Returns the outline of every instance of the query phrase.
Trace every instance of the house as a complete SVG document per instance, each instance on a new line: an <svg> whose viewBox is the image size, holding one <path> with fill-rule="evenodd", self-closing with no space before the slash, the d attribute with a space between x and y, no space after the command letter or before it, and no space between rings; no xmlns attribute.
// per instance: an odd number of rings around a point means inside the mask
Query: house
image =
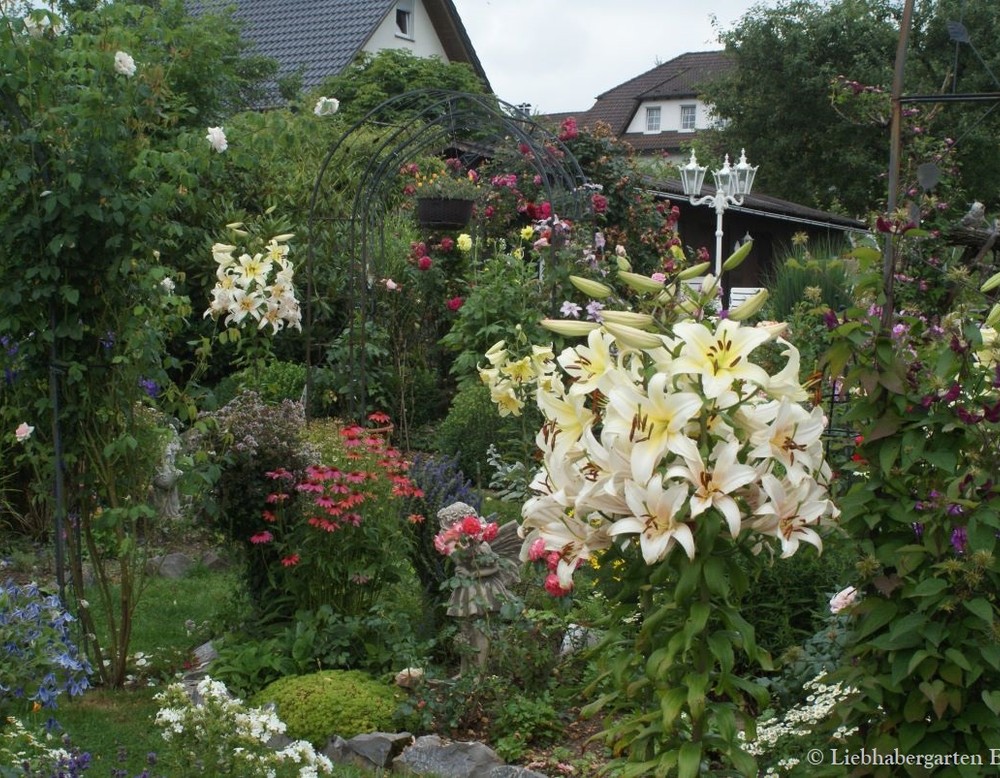
<svg viewBox="0 0 1000 778"><path fill-rule="evenodd" d="M594 127L599 123L607 124L618 139L629 144L641 156L669 157L671 165L687 162L685 151L699 130L710 128L714 120L712 109L701 97L701 86L724 75L734 66L724 50L685 53L599 95L591 108L583 112L552 114L540 117L555 124L572 115L581 127ZM761 286L773 268L776 258L790 251L795 233L807 234L811 246L834 244L846 237L868 231L866 223L752 191L741 206L729 205L722 220L724 257L747 238L753 238L754 248L741 266L725 276L724 287L731 292L730 305L734 305ZM684 244L693 248L705 247L715 255L717 216L714 208L692 205L684 194L679 179L648 180L648 190L679 208L679 231ZM702 195L715 195L714 187L706 185ZM734 161L740 149L734 149ZM712 161L718 167L722 160Z"/></svg>
<svg viewBox="0 0 1000 778"><path fill-rule="evenodd" d="M301 73L302 87L307 90L317 87L324 79L340 73L362 53L374 53L387 48L404 49L419 57L438 57L447 62L467 62L489 90L489 82L452 0L198 0L190 5L194 12L223 12L231 8L234 18L244 23L244 37L253 43L256 53L276 60L279 64L277 80Z"/></svg>
<svg viewBox="0 0 1000 778"><path fill-rule="evenodd" d="M592 127L599 123L607 124L619 139L626 141L641 155L667 154L678 155L683 145L689 143L698 130L710 127L713 120L711 108L701 97L700 86L723 75L733 67L724 50L685 53L599 95L591 108L583 112L548 115L547 119L558 120L573 115L581 127Z"/></svg>

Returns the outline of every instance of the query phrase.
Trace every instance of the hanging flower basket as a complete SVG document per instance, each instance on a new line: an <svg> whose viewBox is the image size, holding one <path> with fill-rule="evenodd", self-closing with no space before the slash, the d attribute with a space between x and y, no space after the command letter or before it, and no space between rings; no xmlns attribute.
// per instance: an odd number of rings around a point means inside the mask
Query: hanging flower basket
<svg viewBox="0 0 1000 778"><path fill-rule="evenodd" d="M418 224L422 227L453 229L463 228L469 224L472 214L474 204L473 200L433 197L435 198L417 198L416 203L416 213Z"/></svg>

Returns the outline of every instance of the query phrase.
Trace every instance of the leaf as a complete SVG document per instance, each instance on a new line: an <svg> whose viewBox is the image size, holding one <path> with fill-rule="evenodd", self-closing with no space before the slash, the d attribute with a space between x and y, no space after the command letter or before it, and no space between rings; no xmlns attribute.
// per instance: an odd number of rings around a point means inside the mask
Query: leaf
<svg viewBox="0 0 1000 778"><path fill-rule="evenodd" d="M701 742L687 742L682 744L679 750L678 769L678 778L697 778L700 770L701 758Z"/></svg>
<svg viewBox="0 0 1000 778"><path fill-rule="evenodd" d="M902 585L902 580L896 573L889 576L877 576L872 582L878 591L885 597L889 597L893 592Z"/></svg>
<svg viewBox="0 0 1000 778"><path fill-rule="evenodd" d="M932 682L922 682L918 687L919 689L930 702L938 719L942 717L948 706L948 701L943 680L938 679Z"/></svg>
<svg viewBox="0 0 1000 778"><path fill-rule="evenodd" d="M963 604L968 611L986 622L986 624L992 626L994 613L993 608L988 601L983 598L975 598L975 599L964 601Z"/></svg>
<svg viewBox="0 0 1000 778"><path fill-rule="evenodd" d="M994 690L984 690L981 695L983 701L990 710L996 715L1000 716L1000 691Z"/></svg>
<svg viewBox="0 0 1000 778"><path fill-rule="evenodd" d="M891 621L898 611L898 606L890 601L880 599L869 602L872 604L863 603L861 607L863 609L857 633L857 640L867 637Z"/></svg>

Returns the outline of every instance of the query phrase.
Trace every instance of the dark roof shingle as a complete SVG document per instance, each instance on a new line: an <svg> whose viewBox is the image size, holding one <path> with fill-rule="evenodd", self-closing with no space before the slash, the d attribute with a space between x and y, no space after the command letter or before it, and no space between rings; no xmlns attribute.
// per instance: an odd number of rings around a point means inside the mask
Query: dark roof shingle
<svg viewBox="0 0 1000 778"><path fill-rule="evenodd" d="M396 0L192 0L189 5L194 13L224 13L231 9L234 18L244 23L244 38L253 43L255 53L275 59L279 64L277 79L293 74L301 68L303 87L308 90L317 86L327 77L338 74L351 64L376 30L395 7ZM488 89L489 83L452 0L426 0L425 8L449 60L469 63Z"/></svg>

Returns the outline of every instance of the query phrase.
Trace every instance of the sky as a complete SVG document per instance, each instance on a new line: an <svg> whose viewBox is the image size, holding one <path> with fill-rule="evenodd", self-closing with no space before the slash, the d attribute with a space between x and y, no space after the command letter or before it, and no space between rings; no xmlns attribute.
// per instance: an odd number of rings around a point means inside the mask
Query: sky
<svg viewBox="0 0 1000 778"><path fill-rule="evenodd" d="M721 30L729 30L755 4L754 0L453 0L496 96L512 105L531 104L532 112L547 113L588 110L596 96L685 52L722 49L711 21L714 15Z"/></svg>

